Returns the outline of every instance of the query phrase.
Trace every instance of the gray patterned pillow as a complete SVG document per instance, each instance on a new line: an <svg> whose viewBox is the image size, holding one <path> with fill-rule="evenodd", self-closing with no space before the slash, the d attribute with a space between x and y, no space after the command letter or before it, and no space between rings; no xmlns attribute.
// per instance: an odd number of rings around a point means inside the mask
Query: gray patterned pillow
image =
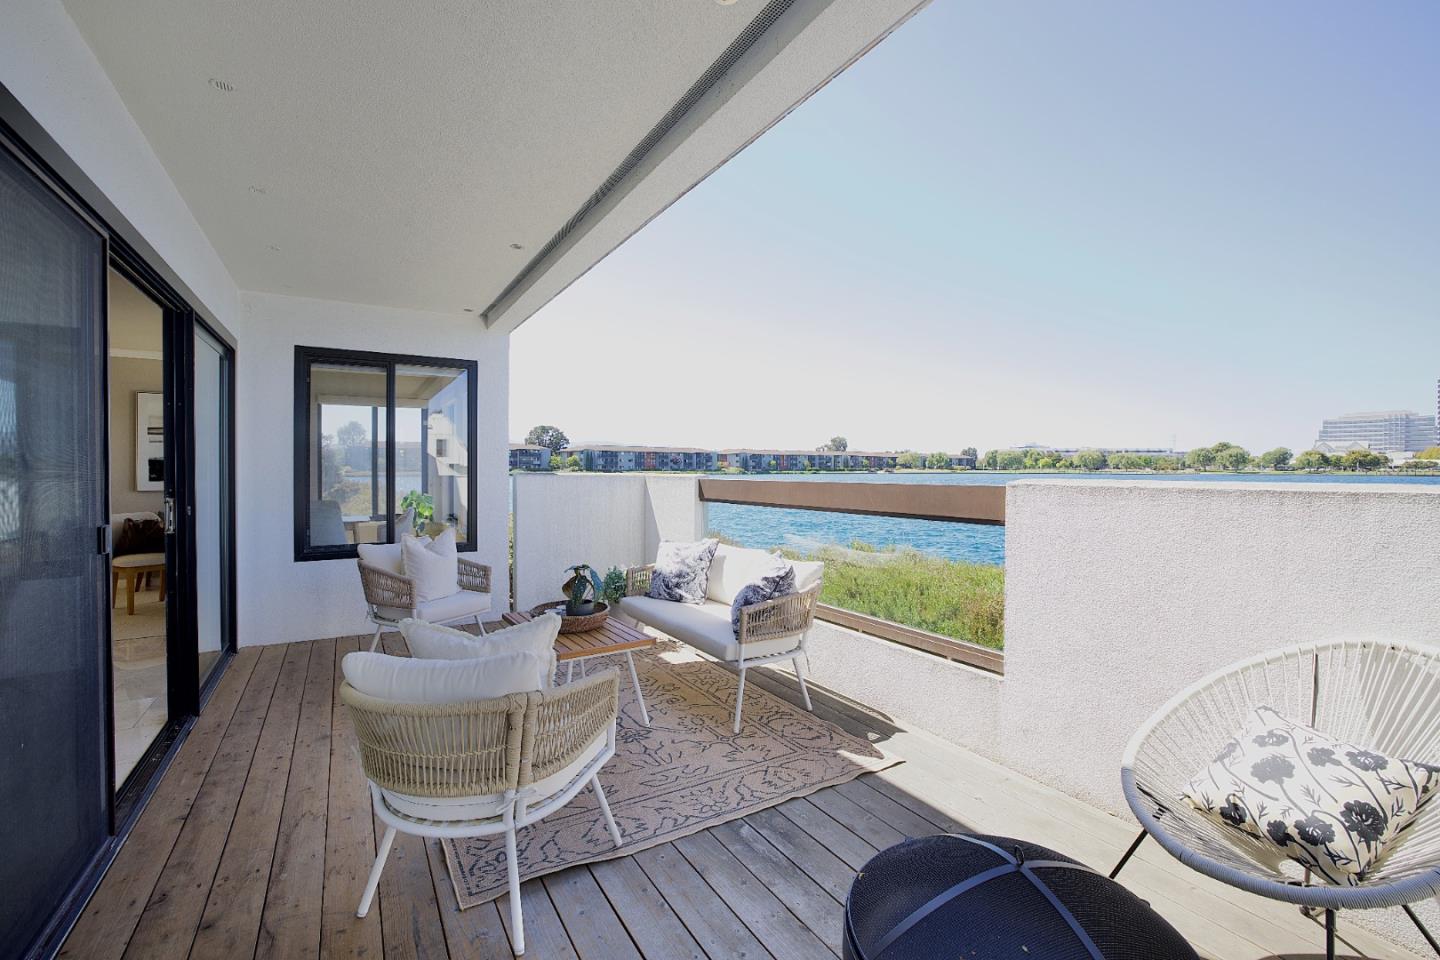
<svg viewBox="0 0 1440 960"><path fill-rule="evenodd" d="M1225 745L1215 761L1192 778L1182 797L1206 817L1249 834L1275 853L1309 867L1329 884L1356 885L1440 785L1440 766L1389 757L1331 738L1263 706L1255 708L1244 730Z"/></svg>
<svg viewBox="0 0 1440 960"><path fill-rule="evenodd" d="M732 601L731 615L733 631L738 638L740 630L740 612L743 607L779 597L795 593L796 571L790 562L777 554L771 554L771 563L756 581L747 584L739 590Z"/></svg>
<svg viewBox="0 0 1440 960"><path fill-rule="evenodd" d="M681 542L661 541L647 594L651 598L701 605L705 601L710 566L719 543L718 539L709 538L696 542Z"/></svg>

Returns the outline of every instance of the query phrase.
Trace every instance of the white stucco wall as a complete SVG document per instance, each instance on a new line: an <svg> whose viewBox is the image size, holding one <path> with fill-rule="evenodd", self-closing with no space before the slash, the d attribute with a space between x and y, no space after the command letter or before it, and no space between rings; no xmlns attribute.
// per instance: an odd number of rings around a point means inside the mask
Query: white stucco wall
<svg viewBox="0 0 1440 960"><path fill-rule="evenodd" d="M1010 485L1007 500L1006 589L1006 693L1002 703L1002 751L1009 765L1108 810L1125 811L1116 769L1129 736L1164 700L1204 675L1248 655L1303 641L1342 636L1378 636L1436 643L1440 628L1440 487L1405 485L1019 481Z"/></svg>
<svg viewBox="0 0 1440 960"><path fill-rule="evenodd" d="M612 566L623 568L652 561L661 539L694 540L703 534L703 506L698 499L698 479L693 476L646 476L634 474L515 474L514 487L516 607L523 610L559 596L565 567L584 562L603 573Z"/></svg>
<svg viewBox="0 0 1440 960"><path fill-rule="evenodd" d="M294 348L299 345L449 357L478 362L477 485L477 559L492 566L496 616L505 609L509 593L507 528L508 464L508 335L487 332L473 316L436 314L264 294L242 294L245 329L237 380L238 502L242 508L238 524L238 609L240 645L255 645L369 632L362 593L353 559L295 563L293 534Z"/></svg>
<svg viewBox="0 0 1440 960"><path fill-rule="evenodd" d="M166 262L197 300L238 337L238 289L60 0L6 0L0 7L0 81Z"/></svg>

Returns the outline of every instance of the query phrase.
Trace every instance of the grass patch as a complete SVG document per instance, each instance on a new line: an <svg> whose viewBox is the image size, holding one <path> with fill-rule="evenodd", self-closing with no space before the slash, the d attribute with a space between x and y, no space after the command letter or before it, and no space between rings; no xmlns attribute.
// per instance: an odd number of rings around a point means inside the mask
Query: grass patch
<svg viewBox="0 0 1440 960"><path fill-rule="evenodd" d="M848 547L825 547L806 553L784 549L780 551L793 559L816 559L826 564L821 600L827 604L999 650L1003 650L1004 572L1001 566L948 560L909 549L879 548L857 541Z"/></svg>

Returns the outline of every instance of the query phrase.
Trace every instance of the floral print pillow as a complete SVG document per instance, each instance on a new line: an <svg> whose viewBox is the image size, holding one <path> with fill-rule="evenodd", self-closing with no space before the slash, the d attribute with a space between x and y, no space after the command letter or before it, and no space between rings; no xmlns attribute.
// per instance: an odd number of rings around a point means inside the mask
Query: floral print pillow
<svg viewBox="0 0 1440 960"><path fill-rule="evenodd" d="M1224 746L1216 760L1192 779L1181 797L1206 817L1249 834L1274 851L1312 869L1315 875L1334 885L1357 885L1440 785L1440 767L1415 761L1392 758L1333 739L1284 717L1268 706L1255 707L1244 730Z"/></svg>
<svg viewBox="0 0 1440 960"><path fill-rule="evenodd" d="M710 566L719 543L718 539L708 538L695 542L661 541L647 594L651 598L701 605L705 600Z"/></svg>

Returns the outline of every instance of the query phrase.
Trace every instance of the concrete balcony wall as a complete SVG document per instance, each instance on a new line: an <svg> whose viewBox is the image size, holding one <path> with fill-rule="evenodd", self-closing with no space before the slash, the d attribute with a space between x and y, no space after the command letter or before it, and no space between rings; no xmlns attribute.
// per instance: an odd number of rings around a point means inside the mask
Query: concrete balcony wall
<svg viewBox="0 0 1440 960"><path fill-rule="evenodd" d="M694 540L703 535L703 504L699 501L697 476L672 477L618 474L518 474L514 478L516 607L522 610L561 596L565 567L585 562L602 574L612 566L623 568L652 561L661 539Z"/></svg>

